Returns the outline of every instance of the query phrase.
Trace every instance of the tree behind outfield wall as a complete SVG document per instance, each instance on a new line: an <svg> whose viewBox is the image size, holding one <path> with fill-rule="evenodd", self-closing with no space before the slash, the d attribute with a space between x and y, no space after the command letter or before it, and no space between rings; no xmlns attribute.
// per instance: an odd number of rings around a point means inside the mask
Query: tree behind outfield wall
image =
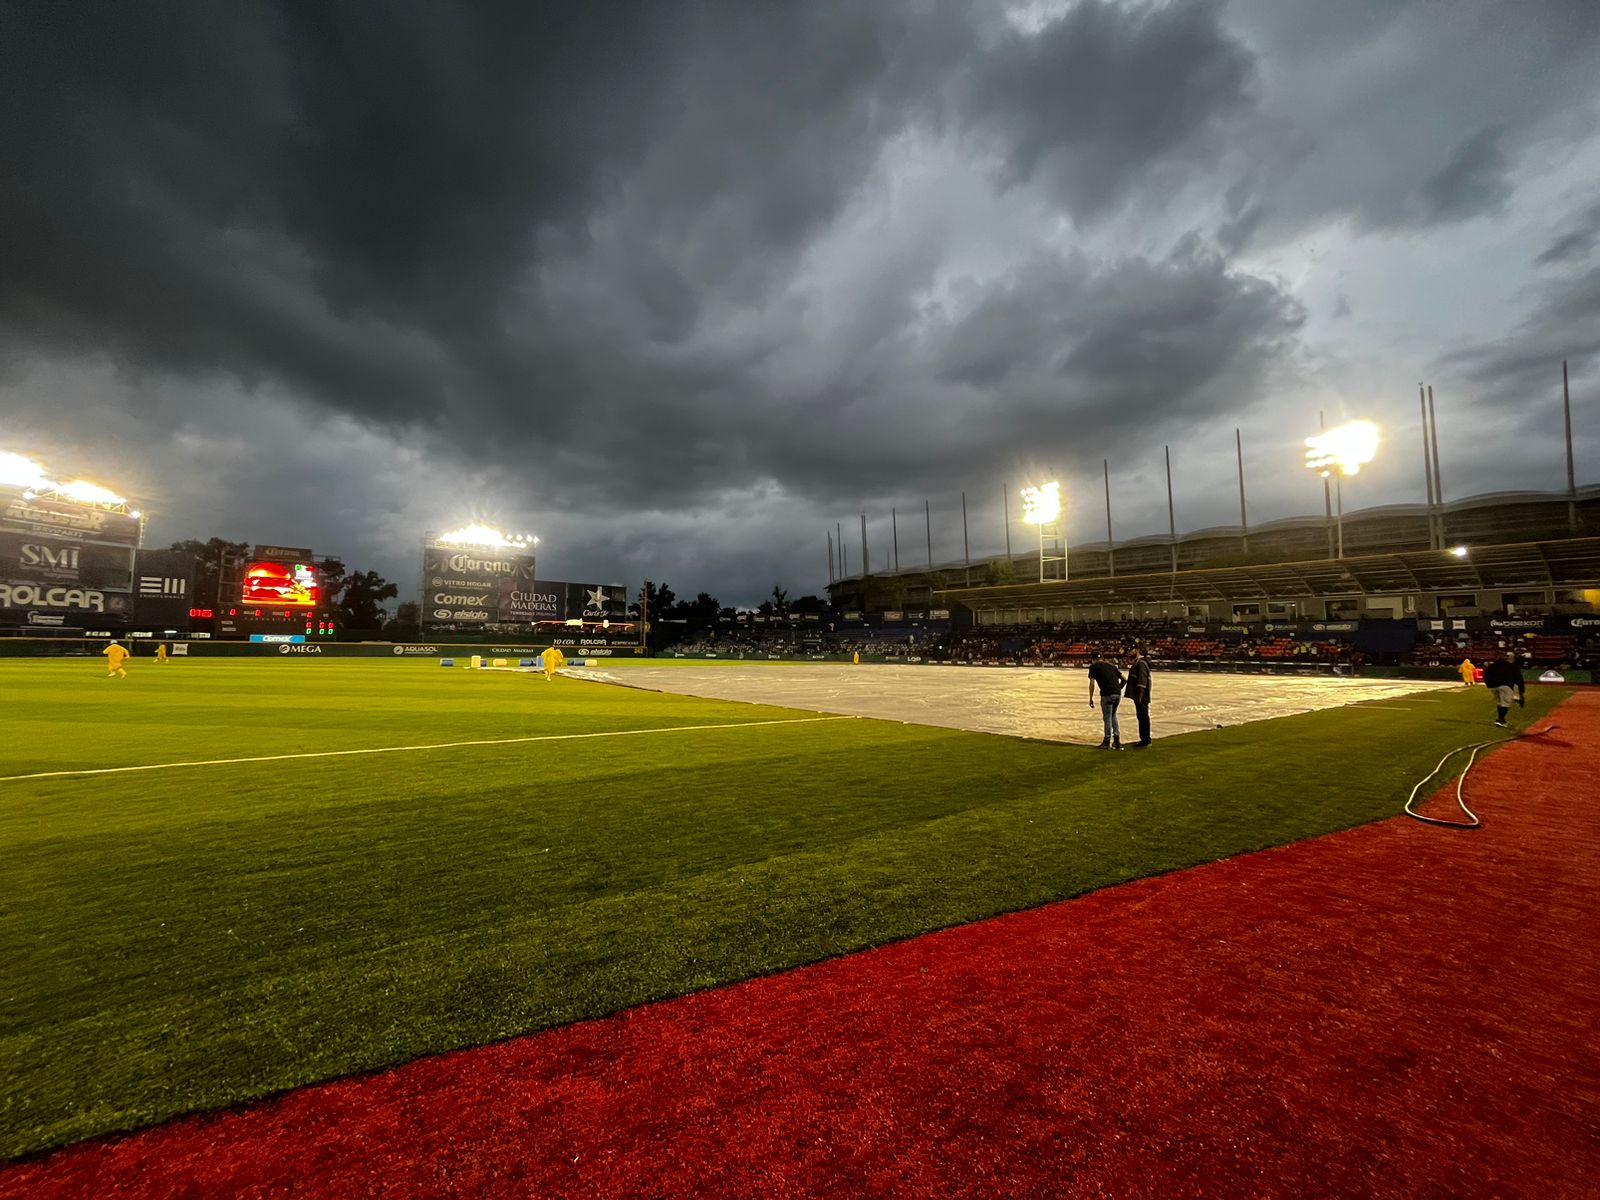
<svg viewBox="0 0 1600 1200"><path fill-rule="evenodd" d="M216 606L223 607L236 601L238 597L224 597L219 594L219 586L225 562L242 562L249 552L249 544L213 537L203 542L193 539L176 542L170 545L171 550L193 554L197 559L193 594L197 602L204 607Z"/></svg>
<svg viewBox="0 0 1600 1200"><path fill-rule="evenodd" d="M338 623L347 629L377 630L385 624L386 612L381 601L397 597L398 587L373 571L357 571L344 576L336 605Z"/></svg>

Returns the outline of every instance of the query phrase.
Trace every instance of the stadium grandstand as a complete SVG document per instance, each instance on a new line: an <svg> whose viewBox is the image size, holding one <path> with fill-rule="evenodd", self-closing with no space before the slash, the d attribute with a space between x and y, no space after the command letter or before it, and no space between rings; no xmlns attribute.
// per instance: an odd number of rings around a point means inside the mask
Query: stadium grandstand
<svg viewBox="0 0 1600 1200"><path fill-rule="evenodd" d="M1600 486L1591 485L1572 492L1491 493L1437 505L1394 505L1350 512L1343 516L1344 556L1336 554L1333 521L1325 516L1294 517L1250 527L1213 527L1185 534L1073 545L1066 552L1067 578L1040 580L1040 556L1034 550L975 561L855 575L836 580L828 589L837 609L870 622L910 611L948 610L977 625L1067 624L1150 619L1253 623L1419 617L1470 617L1540 613L1594 614L1600 594Z"/></svg>

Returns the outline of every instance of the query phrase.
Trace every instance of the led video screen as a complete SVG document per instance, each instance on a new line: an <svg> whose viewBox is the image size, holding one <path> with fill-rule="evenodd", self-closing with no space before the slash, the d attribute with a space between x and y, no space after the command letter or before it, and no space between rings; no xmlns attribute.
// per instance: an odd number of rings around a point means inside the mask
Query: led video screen
<svg viewBox="0 0 1600 1200"><path fill-rule="evenodd" d="M254 562L247 565L244 576L242 599L245 604L272 607L315 607L320 601L320 590L314 569L310 564L290 564L271 562Z"/></svg>

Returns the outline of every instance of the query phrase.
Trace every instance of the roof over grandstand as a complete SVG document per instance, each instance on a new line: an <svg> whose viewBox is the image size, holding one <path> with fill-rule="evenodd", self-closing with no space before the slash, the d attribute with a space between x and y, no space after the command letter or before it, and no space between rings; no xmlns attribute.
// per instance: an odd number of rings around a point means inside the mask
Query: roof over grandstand
<svg viewBox="0 0 1600 1200"><path fill-rule="evenodd" d="M979 588L952 588L938 594L974 608L1109 603L1198 603L1212 601L1274 600L1499 588L1590 587L1600 585L1600 536L1476 547L1460 558L1448 550L1422 550L1331 559L1242 565Z"/></svg>

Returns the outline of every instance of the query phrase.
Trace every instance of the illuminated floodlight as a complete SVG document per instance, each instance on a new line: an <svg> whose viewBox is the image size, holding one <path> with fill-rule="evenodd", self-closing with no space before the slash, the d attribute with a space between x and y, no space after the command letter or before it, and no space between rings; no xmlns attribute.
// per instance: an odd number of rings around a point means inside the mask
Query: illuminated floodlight
<svg viewBox="0 0 1600 1200"><path fill-rule="evenodd" d="M12 452L0 451L0 485L13 486L31 490L35 487L48 483L44 468L36 462L22 455Z"/></svg>
<svg viewBox="0 0 1600 1200"><path fill-rule="evenodd" d="M1454 557L1461 558L1467 557L1468 553L1468 548L1463 545L1459 545L1452 548L1450 552Z"/></svg>
<svg viewBox="0 0 1600 1200"><path fill-rule="evenodd" d="M56 496L81 503L105 505L120 505L126 503L125 498L117 495L109 489L85 480L75 480L54 485L53 492Z"/></svg>
<svg viewBox="0 0 1600 1200"><path fill-rule="evenodd" d="M1024 507L1023 518L1024 523L1038 525L1051 524L1059 518L1061 509L1059 481L1051 481L1038 486L1029 486L1022 489L1021 493Z"/></svg>
<svg viewBox="0 0 1600 1200"><path fill-rule="evenodd" d="M474 523L440 535L435 539L438 545L484 547L510 549L524 549L537 544L539 540L536 536L525 534L508 534L488 526Z"/></svg>
<svg viewBox="0 0 1600 1200"><path fill-rule="evenodd" d="M1355 420L1305 439L1305 458L1307 467L1328 478L1336 469L1341 476L1353 476L1359 473L1360 467L1373 461L1380 441L1380 431L1373 422L1366 420Z"/></svg>

